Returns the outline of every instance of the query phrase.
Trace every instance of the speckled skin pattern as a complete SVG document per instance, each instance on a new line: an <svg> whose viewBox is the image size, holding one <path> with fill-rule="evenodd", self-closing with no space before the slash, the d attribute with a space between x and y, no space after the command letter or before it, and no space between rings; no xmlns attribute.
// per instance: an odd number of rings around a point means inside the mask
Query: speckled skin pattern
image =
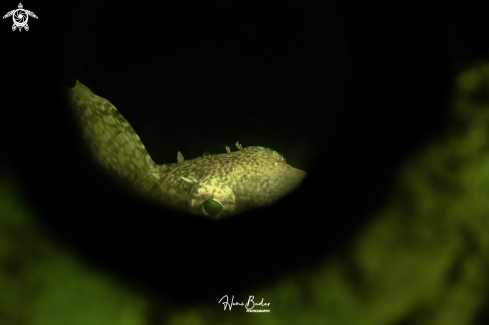
<svg viewBox="0 0 489 325"><path fill-rule="evenodd" d="M206 156L170 164L156 165L133 129L127 121L109 101L92 93L89 88L77 81L76 86L68 90L69 101L81 128L83 136L94 159L107 171L130 182L137 191L156 200L166 206L199 215L208 216L202 208L202 203L207 199L214 199L223 205L223 209L218 215L213 217L218 219L240 213L250 208L269 205L296 188L305 177L306 173L287 164L284 158L273 150L262 147L249 147L243 148L237 143L238 151Z"/></svg>

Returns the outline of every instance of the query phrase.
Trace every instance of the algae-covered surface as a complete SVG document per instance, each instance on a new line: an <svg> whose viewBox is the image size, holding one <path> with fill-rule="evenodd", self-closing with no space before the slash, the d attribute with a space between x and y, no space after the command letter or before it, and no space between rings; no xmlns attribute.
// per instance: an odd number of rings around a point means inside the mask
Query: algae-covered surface
<svg viewBox="0 0 489 325"><path fill-rule="evenodd" d="M269 313L247 313L244 306L235 305L230 312L216 301L174 307L144 290L137 290L103 270L85 262L68 247L63 246L38 219L9 163L2 164L0 182L0 324L51 325L86 325L203 324L351 324L359 325L406 324L454 325L470 324L487 302L489 249L488 220L489 200L489 64L475 64L458 75L452 101L452 110L443 134L427 140L424 146L405 159L395 176L390 193L385 200L373 213L369 221L339 254L331 254L314 264L282 273L274 283L252 289L257 303L263 299L269 306L258 306L254 309L268 309ZM235 302L247 301L249 297L235 297Z"/></svg>

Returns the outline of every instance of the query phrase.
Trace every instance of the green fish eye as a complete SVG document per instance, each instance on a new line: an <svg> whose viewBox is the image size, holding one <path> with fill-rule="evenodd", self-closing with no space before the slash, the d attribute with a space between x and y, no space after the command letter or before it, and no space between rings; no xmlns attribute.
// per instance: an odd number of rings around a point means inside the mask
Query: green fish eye
<svg viewBox="0 0 489 325"><path fill-rule="evenodd" d="M209 199L205 200L202 206L203 209L205 213L211 216L215 216L220 213L223 208L223 205L219 202L212 199Z"/></svg>

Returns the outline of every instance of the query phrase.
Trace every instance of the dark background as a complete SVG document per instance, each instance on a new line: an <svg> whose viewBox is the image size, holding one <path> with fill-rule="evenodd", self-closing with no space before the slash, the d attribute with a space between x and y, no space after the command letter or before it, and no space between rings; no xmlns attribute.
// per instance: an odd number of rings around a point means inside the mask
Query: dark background
<svg viewBox="0 0 489 325"><path fill-rule="evenodd" d="M469 59L487 57L488 43L483 41L482 17L465 8L418 8L394 4L390 7L366 3L239 1L187 2L182 4L89 2L58 8L31 8L40 17L21 41L12 34L5 37L8 75L5 79L12 87L5 96L15 100L2 121L4 145L40 214L62 240L73 246L92 262L149 284L165 295L197 299L214 296L264 281L295 266L306 266L343 245L366 221L365 216L381 202L398 163L431 137L441 133L451 87L450 78ZM272 148L283 155L292 166L306 170L309 175L299 190L274 206L218 223L170 213L131 197L99 173L84 155L61 94L61 86L73 86L77 78L97 94L110 100L128 119L157 163L175 162L177 150L192 159L206 151L219 154L238 140L245 146L258 145ZM245 276L259 269L262 280Z"/></svg>

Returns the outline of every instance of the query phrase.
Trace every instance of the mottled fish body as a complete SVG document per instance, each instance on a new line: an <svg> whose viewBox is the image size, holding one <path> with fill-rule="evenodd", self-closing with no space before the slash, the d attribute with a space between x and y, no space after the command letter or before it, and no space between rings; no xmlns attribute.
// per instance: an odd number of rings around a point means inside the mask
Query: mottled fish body
<svg viewBox="0 0 489 325"><path fill-rule="evenodd" d="M306 173L287 164L283 157L271 149L260 147L243 147L237 142L238 151L231 152L226 146L227 153L212 155L186 160L178 152L178 163L156 165L133 129L127 121L109 101L92 93L89 88L77 81L76 85L68 91L71 105L81 128L83 136L91 153L100 166L109 172L128 181L141 193L169 207L199 215L216 218L221 218L237 214L251 208L265 206L273 203L296 188L305 177Z"/></svg>

